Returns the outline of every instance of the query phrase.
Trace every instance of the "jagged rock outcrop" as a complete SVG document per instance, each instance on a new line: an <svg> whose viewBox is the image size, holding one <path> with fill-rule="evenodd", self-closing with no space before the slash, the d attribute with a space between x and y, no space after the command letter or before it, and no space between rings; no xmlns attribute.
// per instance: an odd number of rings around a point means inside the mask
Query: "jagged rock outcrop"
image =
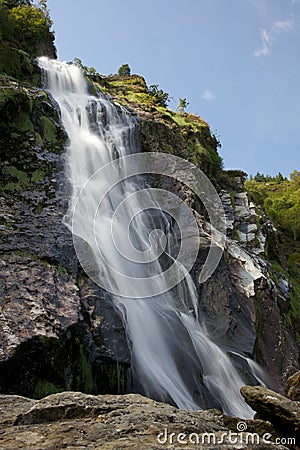
<svg viewBox="0 0 300 450"><path fill-rule="evenodd" d="M258 414L262 420L266 420L272 423L274 427L278 432L280 436L285 437L295 438L297 443L299 442L300 436L300 402L293 401L275 392L260 386L246 386L241 388L241 392L247 402Z"/></svg>
<svg viewBox="0 0 300 450"><path fill-rule="evenodd" d="M286 396L290 399L296 401L300 401L300 371L298 371L290 377L288 379L286 385Z"/></svg>
<svg viewBox="0 0 300 450"><path fill-rule="evenodd" d="M275 441L278 435L270 423L257 420L241 422L239 418L233 418L223 415L217 410L209 410L200 412L179 410L169 405L159 403L136 394L121 396L93 396L75 392L56 393L37 402L23 397L0 395L0 429L1 441L0 448L10 449L47 450L58 448L78 449L85 448L110 450L117 449L147 449L170 448L176 450L180 448L198 448L210 450L229 450L233 448L245 449L261 450L274 448L281 450L288 448Z"/></svg>

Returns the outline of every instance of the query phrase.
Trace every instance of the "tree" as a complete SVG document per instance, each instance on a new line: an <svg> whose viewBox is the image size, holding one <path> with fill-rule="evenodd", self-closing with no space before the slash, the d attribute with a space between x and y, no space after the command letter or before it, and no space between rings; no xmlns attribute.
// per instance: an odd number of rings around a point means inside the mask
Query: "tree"
<svg viewBox="0 0 300 450"><path fill-rule="evenodd" d="M294 170L290 175L290 179L296 186L300 186L300 172L296 170Z"/></svg>
<svg viewBox="0 0 300 450"><path fill-rule="evenodd" d="M169 99L169 94L165 92L161 89L159 89L157 84L153 84L155 85L151 85L148 90L150 95L154 98L156 104L161 105L159 106L167 107L168 104L170 100Z"/></svg>
<svg viewBox="0 0 300 450"><path fill-rule="evenodd" d="M50 30L52 23L50 16L38 7L26 4L23 6L17 6L8 11L14 27L14 32L15 38L21 48L29 54L35 54L36 48L41 42L47 42L53 38L53 34Z"/></svg>
<svg viewBox="0 0 300 450"><path fill-rule="evenodd" d="M39 0L38 3L39 3L39 7L43 10L47 10L47 0Z"/></svg>
<svg viewBox="0 0 300 450"><path fill-rule="evenodd" d="M258 171L254 177L254 180L258 182L263 182L265 181L265 177L264 174L262 174L259 172Z"/></svg>
<svg viewBox="0 0 300 450"><path fill-rule="evenodd" d="M3 0L2 3L10 9L14 8L14 7L27 5L28 6L32 5L32 0Z"/></svg>
<svg viewBox="0 0 300 450"><path fill-rule="evenodd" d="M123 64L118 70L118 75L121 76L130 76L131 74L131 70L128 64Z"/></svg>
<svg viewBox="0 0 300 450"><path fill-rule="evenodd" d="M6 7L2 7L1 2L0 5L0 42L3 50L4 46L3 41L13 41L14 29L13 23L9 15L9 11ZM0 68L1 66L1 62L3 62L2 60L0 63Z"/></svg>
<svg viewBox="0 0 300 450"><path fill-rule="evenodd" d="M280 183L284 181L285 179L281 173L280 171L276 176L275 178L275 182Z"/></svg>
<svg viewBox="0 0 300 450"><path fill-rule="evenodd" d="M99 75L99 74L94 67L90 67L86 66L82 63L81 59L77 57L75 57L72 62L67 63L69 64L73 64L80 68L83 72L85 76L94 76Z"/></svg>
<svg viewBox="0 0 300 450"><path fill-rule="evenodd" d="M179 105L177 106L177 110L181 113L183 113L185 109L186 109L189 104L190 103L188 103L186 98L179 98Z"/></svg>

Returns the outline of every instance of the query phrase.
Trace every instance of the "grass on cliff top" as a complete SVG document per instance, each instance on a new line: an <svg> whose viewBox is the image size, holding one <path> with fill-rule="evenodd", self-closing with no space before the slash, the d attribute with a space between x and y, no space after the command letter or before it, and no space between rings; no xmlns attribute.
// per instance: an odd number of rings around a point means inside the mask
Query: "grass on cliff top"
<svg viewBox="0 0 300 450"><path fill-rule="evenodd" d="M106 77L91 77L91 79L102 92L110 96L116 101L127 108L132 110L143 119L151 127L151 123L165 126L170 132L170 134L161 131L159 126L155 126L155 145L147 139L142 142L149 151L155 148L165 152L174 154L190 161L206 173L206 174L217 186L222 168L222 159L217 150L220 145L219 141L211 132L208 124L201 117L188 113L182 111L178 112L173 111L162 104L165 99L160 99L159 94L154 94L149 90L143 77L138 75L124 76L113 75Z"/></svg>
<svg viewBox="0 0 300 450"><path fill-rule="evenodd" d="M128 107L132 104L133 106L140 107L145 111L159 115L160 119L170 125L174 124L183 127L187 127L196 132L201 130L204 127L209 128L208 124L200 117L185 112L177 113L159 104L155 98L155 97L150 94L144 78L136 75L122 77L118 76L110 76L106 78L104 83L98 83L100 90L105 93L112 96L122 104Z"/></svg>

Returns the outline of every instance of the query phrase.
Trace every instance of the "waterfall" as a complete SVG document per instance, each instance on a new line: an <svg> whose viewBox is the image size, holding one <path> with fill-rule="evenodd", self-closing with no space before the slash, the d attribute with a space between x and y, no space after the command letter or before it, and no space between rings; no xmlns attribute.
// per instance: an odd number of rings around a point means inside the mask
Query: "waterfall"
<svg viewBox="0 0 300 450"><path fill-rule="evenodd" d="M174 260L170 247L170 240L176 240L176 226L172 223L171 214L160 212L161 203L172 204L179 216L187 217L183 232L188 229L187 242L191 238L191 250L193 246L192 217L180 213L182 206L157 189L151 189L143 177L136 175L137 171L133 170L130 157L139 155L137 121L125 108L114 104L103 94L91 95L79 67L41 57L39 63L43 73L46 88L60 108L62 123L69 137L66 159L67 165L67 177L72 187L68 209L64 221L73 233L76 250L82 265L90 276L112 294L112 298L122 315L131 347L130 390L160 401L168 402L181 408L194 410L216 406L229 414L247 418L252 416L253 412L244 401L239 392L240 387L246 383L233 365L228 355L211 340L199 316L197 293L191 277L186 272L183 280L177 286L171 281L182 273L182 265L178 264L167 279L165 268Z"/></svg>

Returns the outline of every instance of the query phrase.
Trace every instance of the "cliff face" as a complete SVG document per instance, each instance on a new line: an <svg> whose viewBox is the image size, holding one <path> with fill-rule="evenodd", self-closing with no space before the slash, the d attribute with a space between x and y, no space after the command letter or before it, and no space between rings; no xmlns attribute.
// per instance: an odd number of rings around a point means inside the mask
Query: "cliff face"
<svg viewBox="0 0 300 450"><path fill-rule="evenodd" d="M126 375L130 362L130 351L122 322L108 295L91 281L80 268L74 251L71 232L61 223L67 208L69 187L64 175L64 148L66 137L60 125L59 114L47 93L31 84L25 84L2 75L0 104L4 119L1 126L0 262L1 266L0 285L0 392L19 394L39 398L47 394L69 389L95 393L123 393L126 389ZM246 357L252 357L269 372L269 385L281 391L285 378L299 368L299 347L291 331L284 324L284 313L289 307L289 284L283 277L278 277L264 258L265 246L275 232L267 219L261 220L243 188L242 179L222 171L220 158L217 152L218 142L202 119L188 114L178 114L158 105L149 94L143 78L134 76L126 78L115 77L104 79L95 76L92 89L100 88L128 107L140 117L141 148L145 151L162 151L186 158L202 169L213 181L218 189L226 211L228 238L222 260L212 277L204 284L197 284L200 308L209 330L215 341L230 352L232 358L238 358L234 351L241 351ZM174 186L170 188L179 191L187 203L197 212L202 244L192 275L196 283L210 243L210 236L206 229L206 214L201 204L181 186ZM244 359L239 357L238 364L242 372L245 366Z"/></svg>
<svg viewBox="0 0 300 450"><path fill-rule="evenodd" d="M235 350L239 351L247 357L252 357L265 369L267 382L275 389L283 391L284 382L299 366L299 345L294 336L292 323L288 328L287 312L291 309L291 294L292 286L282 273L275 270L267 259L267 254L278 252L278 242L276 229L268 217L255 205L249 199L244 187L244 173L240 171L222 171L221 160L217 151L219 144L215 136L211 134L208 124L200 118L183 112L175 113L157 104L157 100L150 95L143 79L137 76L130 77L109 77L105 80L98 80L98 86L114 99L127 107L141 117L141 143L144 151L161 151L182 157L192 162L207 174L216 187L222 201L226 217L227 240L223 257L217 269L207 282L199 285L198 280L200 271L210 243L210 238L205 230L206 214L203 207L191 193L186 193L181 186L170 187L185 199L186 203L195 210L199 220L202 248L192 274L199 291L199 303L208 329L216 342L230 352L233 358L237 358ZM240 367L243 371L244 361L239 360Z"/></svg>
<svg viewBox="0 0 300 450"><path fill-rule="evenodd" d="M0 392L10 392L40 397L47 393L72 388L88 392L123 392L125 388L125 372L130 360L122 324L109 299L80 271L75 253L71 234L62 223L63 216L66 210L68 189L64 174L64 146L66 137L60 125L59 116L45 92L40 89L11 80L2 76L1 104L4 120L1 125L1 226L0 249L1 272L0 277L0 333L1 337L0 364Z"/></svg>

